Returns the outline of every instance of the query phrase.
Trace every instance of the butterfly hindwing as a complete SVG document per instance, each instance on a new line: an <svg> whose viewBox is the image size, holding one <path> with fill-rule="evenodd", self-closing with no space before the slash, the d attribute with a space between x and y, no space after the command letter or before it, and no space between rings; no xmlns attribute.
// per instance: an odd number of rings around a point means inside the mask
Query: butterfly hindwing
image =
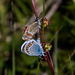
<svg viewBox="0 0 75 75"><path fill-rule="evenodd" d="M30 56L42 56L43 54L43 48L33 39L25 42L24 42L22 46L21 45L21 50L24 54L25 53Z"/></svg>

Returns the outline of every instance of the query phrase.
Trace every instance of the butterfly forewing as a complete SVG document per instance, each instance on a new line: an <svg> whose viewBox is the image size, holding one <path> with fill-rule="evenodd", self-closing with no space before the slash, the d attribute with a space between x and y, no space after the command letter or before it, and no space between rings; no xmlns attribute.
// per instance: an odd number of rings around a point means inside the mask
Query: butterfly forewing
<svg viewBox="0 0 75 75"><path fill-rule="evenodd" d="M35 22L33 23L29 26L27 27L24 33L22 38L24 39L22 40L26 40L27 38L30 39L32 38L34 34L36 34L39 30L38 22Z"/></svg>

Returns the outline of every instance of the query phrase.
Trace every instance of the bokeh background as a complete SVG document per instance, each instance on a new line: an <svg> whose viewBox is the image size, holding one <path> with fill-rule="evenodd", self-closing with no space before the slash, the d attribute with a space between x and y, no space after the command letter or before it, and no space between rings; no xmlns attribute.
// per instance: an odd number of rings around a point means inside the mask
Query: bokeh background
<svg viewBox="0 0 75 75"><path fill-rule="evenodd" d="M16 75L36 75L37 70L38 60L35 62L33 61L35 61L37 57L31 57L21 52L21 45L22 45L24 41L22 39L23 32L25 25L29 25L34 22L35 18L35 16L33 16L34 13L32 5L31 0L0 0L0 75L12 75L13 72ZM49 43L52 44L52 48L51 51L50 51L53 62L54 63L55 75L75 75L75 0L46 0L46 7L45 12L46 16L48 19L50 23L47 30L47 28L44 29L44 41ZM51 75L51 73L48 65L46 61L44 59L43 64L40 65L39 74L40 75ZM38 13L39 18L41 18L43 13L43 9L39 7L41 7L43 3L43 0L34 0L35 2L36 9Z"/></svg>

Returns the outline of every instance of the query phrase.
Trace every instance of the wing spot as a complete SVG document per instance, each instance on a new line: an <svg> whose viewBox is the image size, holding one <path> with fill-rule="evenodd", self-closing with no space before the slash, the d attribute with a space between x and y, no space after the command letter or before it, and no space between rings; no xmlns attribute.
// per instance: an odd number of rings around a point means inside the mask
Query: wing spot
<svg viewBox="0 0 75 75"><path fill-rule="evenodd" d="M29 54L29 50L28 50L30 46L35 42L33 40L27 47L27 49L26 49Z"/></svg>

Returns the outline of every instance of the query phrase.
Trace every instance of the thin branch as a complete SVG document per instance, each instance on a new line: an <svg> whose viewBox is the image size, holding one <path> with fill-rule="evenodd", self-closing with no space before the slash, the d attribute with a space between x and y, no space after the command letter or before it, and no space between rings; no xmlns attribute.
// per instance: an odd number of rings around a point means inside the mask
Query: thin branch
<svg viewBox="0 0 75 75"><path fill-rule="evenodd" d="M14 24L13 19L13 6L14 4L12 0L11 5L11 14L12 12L11 19L11 24L13 33L12 36L13 36L12 39L13 37L12 42L12 75L15 75L15 43L14 45L15 41L15 35L14 26L13 22Z"/></svg>
<svg viewBox="0 0 75 75"><path fill-rule="evenodd" d="M38 17L35 6L34 1L35 0L30 0L32 1L33 9L34 7L35 16Z"/></svg>
<svg viewBox="0 0 75 75"><path fill-rule="evenodd" d="M44 23L45 11L45 0L43 0L43 24L42 28L43 38L44 36Z"/></svg>
<svg viewBox="0 0 75 75"><path fill-rule="evenodd" d="M74 50L69 58L66 63L61 70L60 69L59 75L61 75L62 72L65 68L71 59L74 54L75 54L75 50Z"/></svg>

